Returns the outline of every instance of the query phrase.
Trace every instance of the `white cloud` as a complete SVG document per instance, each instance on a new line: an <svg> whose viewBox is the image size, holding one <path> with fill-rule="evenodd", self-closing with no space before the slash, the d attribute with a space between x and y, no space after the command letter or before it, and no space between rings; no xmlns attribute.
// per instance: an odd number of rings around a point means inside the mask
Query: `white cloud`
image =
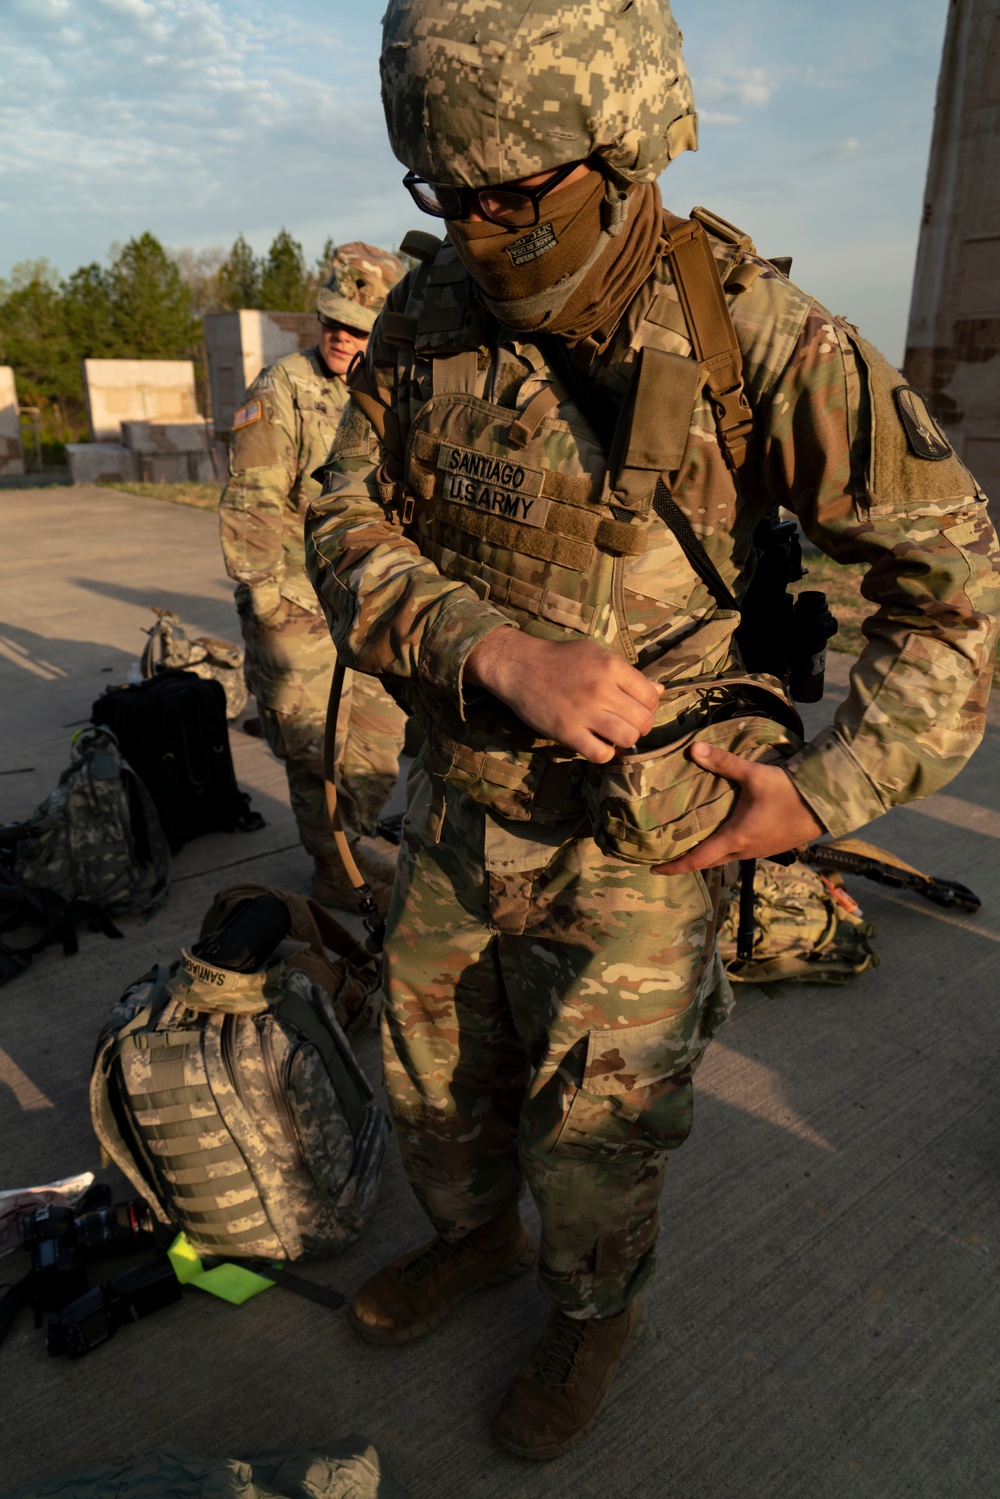
<svg viewBox="0 0 1000 1499"><path fill-rule="evenodd" d="M765 108L777 90L777 83L773 76L763 67L727 69L718 74L701 78L697 81L696 97L719 103L735 103L752 108Z"/></svg>
<svg viewBox="0 0 1000 1499"><path fill-rule="evenodd" d="M397 241L411 218L385 138L375 60L376 15L359 15L353 4L325 1L320 25L315 0L290 0L281 13L259 0L13 0L6 12L0 95L0 130L6 146L0 164L0 196L7 206L5 251L11 260L47 253L66 272L86 260L103 257L109 243L150 227L169 243L230 243L240 229L261 249L284 223L315 252L327 235ZM368 46L356 45L362 31Z"/></svg>

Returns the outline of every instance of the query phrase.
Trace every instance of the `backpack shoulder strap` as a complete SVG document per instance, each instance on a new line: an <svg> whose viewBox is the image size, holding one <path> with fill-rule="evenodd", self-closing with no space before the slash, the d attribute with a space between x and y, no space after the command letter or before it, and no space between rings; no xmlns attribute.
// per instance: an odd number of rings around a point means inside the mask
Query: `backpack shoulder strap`
<svg viewBox="0 0 1000 1499"><path fill-rule="evenodd" d="M295 1026L319 1054L332 1080L352 1134L356 1140L362 1132L367 1107L371 1095L356 1065L346 1039L342 1046L328 1024L296 984L288 985L277 1009L281 1016Z"/></svg>
<svg viewBox="0 0 1000 1499"><path fill-rule="evenodd" d="M124 758L121 763L122 774L128 791L130 805L141 813L150 854L152 881L150 888L139 891L143 909L150 912L158 908L167 894L170 880L170 850L154 803L145 785Z"/></svg>
<svg viewBox="0 0 1000 1499"><path fill-rule="evenodd" d="M708 237L699 216L684 220L664 210L665 248L696 358L700 364L715 417L719 441L729 466L737 472L745 461L753 423L752 412L744 389L742 356L719 271ZM695 210L703 217L706 210Z"/></svg>
<svg viewBox="0 0 1000 1499"><path fill-rule="evenodd" d="M107 1033L99 1044L93 1063L90 1082L90 1110L92 1124L104 1158L117 1165L162 1224L171 1222L164 1210L152 1185L155 1178L138 1133L132 1132L130 1140L126 1140L112 1098L112 1066L122 1043L132 1034L145 1028L150 1022L154 1005L148 1004L127 1024L119 1030Z"/></svg>

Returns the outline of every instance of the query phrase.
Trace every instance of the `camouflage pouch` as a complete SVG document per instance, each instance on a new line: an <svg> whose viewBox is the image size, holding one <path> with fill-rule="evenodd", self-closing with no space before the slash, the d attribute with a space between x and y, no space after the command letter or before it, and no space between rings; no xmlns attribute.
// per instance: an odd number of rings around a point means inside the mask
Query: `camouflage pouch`
<svg viewBox="0 0 1000 1499"><path fill-rule="evenodd" d="M754 761L779 762L802 745L802 723L776 678L756 674L723 676L668 686L664 691L652 731L630 752L621 752L611 763L590 768L584 782L584 796L597 845L605 852L629 862L651 864L678 858L712 833L731 812L738 792L732 783L697 766L686 753L695 741L707 742Z"/></svg>
<svg viewBox="0 0 1000 1499"><path fill-rule="evenodd" d="M154 607L158 622L146 632L149 638L143 650L140 664L143 677L148 678L166 670L186 670L206 679L218 681L225 691L227 719L232 720L239 716L248 701L243 669L243 653L238 646L222 639L205 635L191 637L175 613Z"/></svg>
<svg viewBox="0 0 1000 1499"><path fill-rule="evenodd" d="M879 962L871 943L877 929L863 920L859 906L834 878L826 878L798 860L786 867L768 860L758 860L754 882L755 933L752 957L742 962L736 957L740 884L737 880L719 931L719 951L732 982L762 983L783 981L843 984Z"/></svg>

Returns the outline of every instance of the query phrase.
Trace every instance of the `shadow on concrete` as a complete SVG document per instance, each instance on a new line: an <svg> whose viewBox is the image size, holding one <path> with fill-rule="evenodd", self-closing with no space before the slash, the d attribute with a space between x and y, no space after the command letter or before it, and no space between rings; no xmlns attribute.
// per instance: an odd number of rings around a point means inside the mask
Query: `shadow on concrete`
<svg viewBox="0 0 1000 1499"><path fill-rule="evenodd" d="M221 599L206 600L205 593L184 592L166 585L161 586L137 588L122 584L82 577L75 577L70 580L73 586L105 598L151 611L155 607L172 610L185 622L211 633L217 633ZM226 601L230 625L227 638L240 642L239 619L230 593ZM154 622L150 611L150 624Z"/></svg>

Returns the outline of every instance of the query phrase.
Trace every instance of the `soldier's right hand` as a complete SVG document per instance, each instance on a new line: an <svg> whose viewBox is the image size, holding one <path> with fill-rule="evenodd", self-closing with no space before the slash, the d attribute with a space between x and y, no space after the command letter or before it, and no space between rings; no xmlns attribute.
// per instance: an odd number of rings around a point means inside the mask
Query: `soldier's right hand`
<svg viewBox="0 0 1000 1499"><path fill-rule="evenodd" d="M593 763L602 764L614 758L617 747L629 748L651 729L662 688L599 643L587 639L556 642L535 637L513 628L498 628L476 645L465 663L464 681L487 688L540 735L566 745Z"/></svg>

